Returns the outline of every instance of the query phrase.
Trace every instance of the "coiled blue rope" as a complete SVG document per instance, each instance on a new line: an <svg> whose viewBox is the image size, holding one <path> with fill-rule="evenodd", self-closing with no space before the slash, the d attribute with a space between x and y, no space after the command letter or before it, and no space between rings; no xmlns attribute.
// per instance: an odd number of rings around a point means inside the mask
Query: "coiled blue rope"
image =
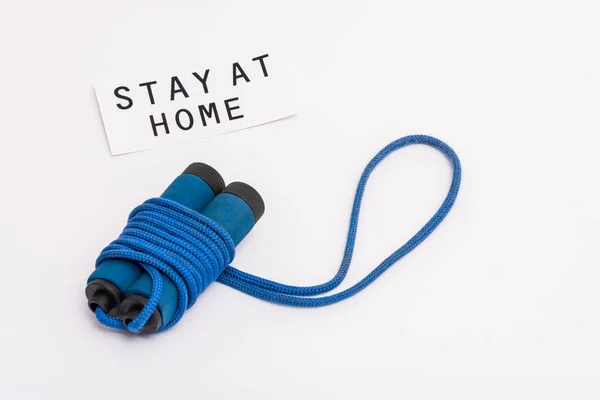
<svg viewBox="0 0 600 400"><path fill-rule="evenodd" d="M97 320L109 327L136 332L142 328L156 308L162 292L162 274L170 278L178 289L178 308L171 321L158 331L170 328L180 320L186 309L192 306L200 294L215 280L257 298L279 304L300 307L320 307L335 303L354 295L369 285L398 260L410 252L428 237L444 219L454 204L461 183L461 166L457 154L442 141L427 135L412 135L396 140L384 147L367 165L360 178L354 200L343 260L337 274L328 282L308 287L286 285L246 273L228 265L234 259L235 247L227 232L212 220L175 202L160 198L150 199L132 211L126 227L118 239L104 249L97 260L96 265L107 259L114 258L126 259L137 262L150 274L153 284L152 294L139 316L126 327L121 320L107 315L98 307L96 311ZM403 147L415 144L423 144L437 149L447 156L453 168L453 177L448 194L439 209L417 233L354 286L333 295L322 297L314 297L330 291L340 285L349 270L355 245L360 209L365 188L370 175L376 166L391 153Z"/></svg>

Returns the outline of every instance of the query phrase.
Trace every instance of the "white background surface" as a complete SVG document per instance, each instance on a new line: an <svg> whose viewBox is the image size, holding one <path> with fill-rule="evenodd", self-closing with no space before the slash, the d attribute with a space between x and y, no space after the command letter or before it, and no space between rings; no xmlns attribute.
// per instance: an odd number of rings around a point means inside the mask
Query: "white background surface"
<svg viewBox="0 0 600 400"><path fill-rule="evenodd" d="M596 1L265 1L6 1L0 2L1 246L0 399L208 398L213 399L598 399L600 366L600 210L598 139L600 124L600 9ZM431 238L356 297L324 309L292 309L262 302L215 283L175 328L164 334L139 338L101 328L86 307L83 287L99 251L120 232L129 211L146 198L157 195L192 161L204 161L218 168L228 181L243 180L255 186L267 201L266 215L238 249L235 267L292 284L315 284L331 278L341 259L352 195L361 170L372 155L391 140L412 133L430 133L448 142L460 155L465 171L457 206ZM168 63L201 52L275 37L288 52L299 106L297 117L253 129L131 155L110 157L92 86L95 77L109 69L127 70L143 63ZM367 189L354 262L344 287L353 283L407 239L429 218L444 197L451 176L447 161L433 150L414 146L395 154L376 171Z"/></svg>

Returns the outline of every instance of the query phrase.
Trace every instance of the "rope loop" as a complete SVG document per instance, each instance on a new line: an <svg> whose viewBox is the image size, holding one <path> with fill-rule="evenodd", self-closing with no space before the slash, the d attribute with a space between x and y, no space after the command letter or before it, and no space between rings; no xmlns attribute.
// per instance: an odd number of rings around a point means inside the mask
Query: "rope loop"
<svg viewBox="0 0 600 400"><path fill-rule="evenodd" d="M339 270L331 280L322 284L311 286L292 286L272 281L229 267L220 275L217 281L255 297L275 303L298 307L321 307L336 303L354 295L364 289L395 263L419 245L433 232L446 216L454 204L460 187L462 173L460 161L457 155L447 144L436 138L425 135L412 135L395 140L386 146L375 155L367 165L360 178L354 199L344 254ZM340 285L346 276L350 266L354 249L358 226L359 215L363 197L367 182L375 167L394 151L407 146L417 144L427 145L440 151L448 158L453 169L453 177L447 196L438 210L420 230L403 245L390 255L364 278L350 288L335 294L323 297L307 297L321 295L334 289Z"/></svg>

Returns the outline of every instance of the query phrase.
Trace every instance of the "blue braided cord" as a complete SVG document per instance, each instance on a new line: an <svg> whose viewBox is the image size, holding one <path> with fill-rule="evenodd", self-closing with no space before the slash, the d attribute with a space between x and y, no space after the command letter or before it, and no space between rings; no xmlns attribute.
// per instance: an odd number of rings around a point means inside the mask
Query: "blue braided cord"
<svg viewBox="0 0 600 400"><path fill-rule="evenodd" d="M146 270L152 279L152 294L139 316L126 327L121 320L107 315L100 308L96 308L96 316L101 323L112 328L137 332L142 328L156 308L162 292L163 274L172 280L178 292L178 307L172 320L158 331L170 328L180 320L185 310L193 305L199 295L215 280L252 296L275 303L300 307L317 307L336 303L355 294L366 287L397 261L416 247L430 235L450 211L458 194L461 178L461 167L459 159L452 149L443 142L430 136L414 135L399 139L386 146L369 162L360 179L354 200L349 230L343 259L337 274L327 283L306 287L286 285L246 273L227 265L234 259L235 249L232 239L220 225L193 210L172 201L160 198L150 199L132 211L127 224L120 237L103 250L97 260L96 265L110 258L126 259L136 262ZM361 203L368 178L376 166L393 151L412 144L424 144L436 148L447 156L453 167L453 178L447 197L437 212L418 232L363 279L350 288L331 296L310 298L304 296L316 296L334 289L344 280L351 263L355 242Z"/></svg>
<svg viewBox="0 0 600 400"><path fill-rule="evenodd" d="M329 305L343 300L354 295L369 285L398 260L410 252L426 239L444 219L452 207L458 194L461 180L461 166L458 156L447 144L433 137L424 135L413 135L404 137L394 141L381 150L369 163L363 172L355 195L343 260L337 274L328 282L321 284L307 287L286 285L252 275L231 267L226 268L224 272L218 277L217 281L255 297L275 303L300 307L319 307ZM447 156L453 168L453 177L449 191L442 205L429 221L410 239L388 257L363 279L348 289L330 296L313 298L304 298L300 296L313 296L322 294L336 288L344 279L350 267L356 238L360 209L364 192L369 176L377 165L391 153L403 147L415 144L424 144L437 149Z"/></svg>
<svg viewBox="0 0 600 400"><path fill-rule="evenodd" d="M95 309L98 321L112 328L137 332L143 327L156 308L162 292L163 274L172 280L178 292L178 305L175 314L170 322L158 330L165 330L176 324L181 318L186 309L192 306L197 298L217 277L234 258L235 248L233 241L226 231L214 221L176 202L160 198L154 198L148 200L133 210L129 217L127 225L119 237L102 251L96 262L96 266L108 259L124 259L136 262L146 270L152 279L152 293L140 314L127 326L118 319L108 315L99 308Z"/></svg>

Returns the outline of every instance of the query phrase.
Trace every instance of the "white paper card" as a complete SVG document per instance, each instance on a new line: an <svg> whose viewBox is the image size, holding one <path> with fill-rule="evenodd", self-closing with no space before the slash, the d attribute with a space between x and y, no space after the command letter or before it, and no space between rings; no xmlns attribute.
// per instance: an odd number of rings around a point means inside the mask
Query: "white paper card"
<svg viewBox="0 0 600 400"><path fill-rule="evenodd" d="M247 50L235 52L227 59L203 59L201 51L193 65L174 65L172 70L155 73L140 70L138 75L129 77L111 76L96 83L95 88L111 152L114 155L149 149L238 130L278 120L295 114L284 62L274 48L253 52Z"/></svg>

